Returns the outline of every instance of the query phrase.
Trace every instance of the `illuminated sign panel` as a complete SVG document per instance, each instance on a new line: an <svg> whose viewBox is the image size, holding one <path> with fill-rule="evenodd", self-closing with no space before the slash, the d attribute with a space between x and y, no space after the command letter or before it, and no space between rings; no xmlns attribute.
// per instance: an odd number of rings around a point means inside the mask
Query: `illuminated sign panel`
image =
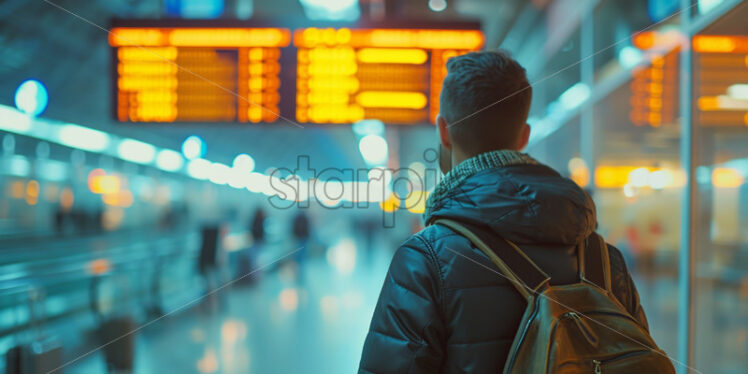
<svg viewBox="0 0 748 374"><path fill-rule="evenodd" d="M694 62L694 93L697 111L696 122L702 126L748 126L748 37L744 36L718 35L698 35L693 38Z"/></svg>
<svg viewBox="0 0 748 374"><path fill-rule="evenodd" d="M350 123L365 119L379 119L386 123L397 123L401 124L433 122L438 110L438 100L442 81L446 71L445 62L449 57L480 49L483 44L483 34L476 30L392 29L307 28L294 31L294 44L297 48L297 67L296 120L302 123Z"/></svg>
<svg viewBox="0 0 748 374"><path fill-rule="evenodd" d="M352 123L362 119L378 119L391 124L412 124L433 122L438 111L438 101L447 58L482 48L484 39L476 24L460 24L455 29L443 24L429 25L441 28L346 27L296 28L259 27L249 28L234 24L227 28L217 20L209 26L182 21L178 27L162 27L163 21L119 21L111 31L109 42L114 49L115 79L115 116L122 122L277 122L280 117L294 118L301 123Z"/></svg>
<svg viewBox="0 0 748 374"><path fill-rule="evenodd" d="M116 74L116 116L120 121L147 122L275 122L279 115L280 62L281 48L290 45L290 30L280 28L190 28L116 27L111 30L109 42L115 48Z"/></svg>
<svg viewBox="0 0 748 374"><path fill-rule="evenodd" d="M679 84L678 78L679 64L679 49L675 48L663 55L655 56L652 60L650 66L633 70L633 80L630 86L632 93L630 119L637 126L649 125L656 128L664 124L674 124L679 110L678 102Z"/></svg>
<svg viewBox="0 0 748 374"><path fill-rule="evenodd" d="M637 67L632 71L633 79L630 86L632 95L630 102L631 106L630 117L633 124L637 126L648 125L654 127L665 125L673 125L678 117L679 110L679 65L680 41L682 37L678 31L659 32L655 31L638 32L632 36L632 41L635 47L647 53L651 58L650 65Z"/></svg>

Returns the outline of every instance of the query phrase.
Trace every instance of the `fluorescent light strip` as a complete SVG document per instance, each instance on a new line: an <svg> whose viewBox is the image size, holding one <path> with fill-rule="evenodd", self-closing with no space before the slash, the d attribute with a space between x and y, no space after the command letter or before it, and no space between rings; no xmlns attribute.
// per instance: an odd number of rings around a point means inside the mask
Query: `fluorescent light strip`
<svg viewBox="0 0 748 374"><path fill-rule="evenodd" d="M127 138L121 140L117 149L117 153L121 159L132 162L146 165L151 163L154 161L156 153L156 147L150 144L132 139Z"/></svg>
<svg viewBox="0 0 748 374"><path fill-rule="evenodd" d="M128 138L122 138L83 126L25 115L12 107L0 104L0 130L26 136L76 149L117 157L123 160L145 165L152 165L155 161L155 166L164 171L187 175L198 180L209 180L218 185L230 185L235 188L243 188L254 193L262 193L268 196L278 196L286 199L306 200L310 197L301 194L297 197L278 191L271 186L271 179L276 179L272 185L281 185L280 180L276 177L256 172L250 171L253 167L252 162L247 162L251 157L241 156L238 163L241 170L235 170L227 165L200 158L190 160L185 167L185 161L181 153L170 149L160 148L148 143ZM351 194L345 193L339 200L326 202L334 204L349 200L355 195L358 201L378 202L391 194L391 177L384 182L370 175L371 181L342 182L343 189L350 189ZM31 165L27 158L19 154L2 160L12 175L28 177ZM238 176L240 180L230 180L232 171L247 174ZM317 185L322 186L326 183L337 183L333 181L314 181ZM48 166L59 169L65 164L56 164ZM57 179L65 177L62 173Z"/></svg>
<svg viewBox="0 0 748 374"><path fill-rule="evenodd" d="M159 169L170 172L176 172L180 170L184 165L184 160L182 156L179 152L173 150L167 149L163 149L158 152L156 159L156 165Z"/></svg>
<svg viewBox="0 0 748 374"><path fill-rule="evenodd" d="M73 124L64 124L59 127L58 132L58 143L70 147L93 152L100 152L105 150L109 147L110 141L110 136L106 133L86 127Z"/></svg>

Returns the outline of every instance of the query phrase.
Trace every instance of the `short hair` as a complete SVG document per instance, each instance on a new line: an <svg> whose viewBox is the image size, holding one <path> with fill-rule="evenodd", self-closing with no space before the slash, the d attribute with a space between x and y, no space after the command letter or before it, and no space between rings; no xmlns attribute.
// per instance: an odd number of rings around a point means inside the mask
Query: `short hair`
<svg viewBox="0 0 748 374"><path fill-rule="evenodd" d="M447 63L447 74L443 82L440 100L440 112L449 125L449 132L453 141L466 151L476 154L510 147L514 145L520 133L522 126L526 123L532 96L532 88L527 79L525 69L504 50L473 52L450 58Z"/></svg>

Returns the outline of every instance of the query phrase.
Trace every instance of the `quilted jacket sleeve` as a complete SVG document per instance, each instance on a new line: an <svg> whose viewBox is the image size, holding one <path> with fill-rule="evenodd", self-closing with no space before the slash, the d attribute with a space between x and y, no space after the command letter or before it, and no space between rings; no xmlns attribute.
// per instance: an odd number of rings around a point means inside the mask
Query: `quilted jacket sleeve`
<svg viewBox="0 0 748 374"><path fill-rule="evenodd" d="M444 353L445 327L440 309L441 291L439 271L435 256L426 242L417 235L405 242L395 253L378 300L364 347L359 369L359 373L433 373L439 371Z"/></svg>
<svg viewBox="0 0 748 374"><path fill-rule="evenodd" d="M638 320L641 326L648 330L648 322L645 314L640 302L638 292L626 266L625 262L620 250L608 244L611 269L611 284L613 293L616 297L632 316Z"/></svg>

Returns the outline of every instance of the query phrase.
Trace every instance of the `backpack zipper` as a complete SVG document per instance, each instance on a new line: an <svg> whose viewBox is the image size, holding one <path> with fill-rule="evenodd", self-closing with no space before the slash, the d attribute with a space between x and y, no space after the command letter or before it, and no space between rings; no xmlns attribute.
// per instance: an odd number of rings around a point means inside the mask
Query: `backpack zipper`
<svg viewBox="0 0 748 374"><path fill-rule="evenodd" d="M635 351L626 353L621 355L603 360L599 360L593 359L592 363L595 374L602 374L602 368L601 368L603 364L615 361L642 354L648 353L650 351L644 350Z"/></svg>

